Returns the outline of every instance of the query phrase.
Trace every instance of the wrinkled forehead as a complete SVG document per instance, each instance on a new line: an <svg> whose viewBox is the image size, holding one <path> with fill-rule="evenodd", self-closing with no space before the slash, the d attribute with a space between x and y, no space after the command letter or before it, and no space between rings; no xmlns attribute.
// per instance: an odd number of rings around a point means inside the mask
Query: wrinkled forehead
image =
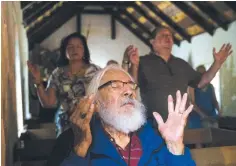
<svg viewBox="0 0 236 166"><path fill-rule="evenodd" d="M100 86L101 85L109 81L114 80L119 80L124 82L133 81L131 78L132 77L128 75L128 74L121 70L112 69L107 71L106 72L102 78L100 82Z"/></svg>
<svg viewBox="0 0 236 166"><path fill-rule="evenodd" d="M156 34L156 36L159 35L164 34L168 34L172 35L172 33L170 29L166 28L163 28L159 30Z"/></svg>
<svg viewBox="0 0 236 166"><path fill-rule="evenodd" d="M166 33L171 34L172 34L171 30L167 28L163 28L156 34L165 34L163 33L168 34Z"/></svg>

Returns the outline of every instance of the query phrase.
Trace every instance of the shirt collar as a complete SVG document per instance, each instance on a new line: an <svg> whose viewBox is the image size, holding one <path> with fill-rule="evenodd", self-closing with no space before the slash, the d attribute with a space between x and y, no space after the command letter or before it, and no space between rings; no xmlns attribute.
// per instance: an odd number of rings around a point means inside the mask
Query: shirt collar
<svg viewBox="0 0 236 166"><path fill-rule="evenodd" d="M156 57L164 61L164 59L153 51L150 51L149 55L154 56L152 57ZM175 59L175 56L173 56L172 53L167 63Z"/></svg>

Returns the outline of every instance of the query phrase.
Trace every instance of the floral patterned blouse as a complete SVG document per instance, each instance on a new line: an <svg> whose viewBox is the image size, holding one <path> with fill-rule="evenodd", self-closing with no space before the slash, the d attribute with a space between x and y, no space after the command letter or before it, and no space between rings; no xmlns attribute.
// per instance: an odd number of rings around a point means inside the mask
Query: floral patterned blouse
<svg viewBox="0 0 236 166"><path fill-rule="evenodd" d="M47 88L54 88L56 91L57 101L57 105L60 106L60 109L62 112L67 114L67 116L62 116L62 118L66 121L68 121L68 113L70 114L73 107L75 103L79 101L79 99L85 96L85 90L95 73L101 68L93 64L90 64L85 70L84 75L82 76L80 75L76 75L72 77L70 77L69 73L68 66L64 67L56 68L52 73L49 79L48 83Z"/></svg>

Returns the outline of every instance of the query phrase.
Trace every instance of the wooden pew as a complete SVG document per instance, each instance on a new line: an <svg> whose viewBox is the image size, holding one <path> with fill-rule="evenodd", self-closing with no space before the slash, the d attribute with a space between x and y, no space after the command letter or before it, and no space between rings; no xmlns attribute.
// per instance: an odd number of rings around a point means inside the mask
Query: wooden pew
<svg viewBox="0 0 236 166"><path fill-rule="evenodd" d="M196 144L200 143L201 144L207 144L207 145L212 147L221 146L227 146L236 145L236 131L232 130L223 129L215 128L203 128L201 129L189 129L185 130L184 139L184 143L187 144Z"/></svg>
<svg viewBox="0 0 236 166"><path fill-rule="evenodd" d="M197 149L192 149L191 152L193 158L196 163L197 166L236 166L236 146L227 146L223 147L216 147Z"/></svg>

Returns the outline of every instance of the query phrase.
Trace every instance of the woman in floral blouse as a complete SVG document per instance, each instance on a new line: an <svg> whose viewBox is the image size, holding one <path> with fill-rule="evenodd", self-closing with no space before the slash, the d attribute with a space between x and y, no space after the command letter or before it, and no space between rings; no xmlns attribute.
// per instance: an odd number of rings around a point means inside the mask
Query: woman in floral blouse
<svg viewBox="0 0 236 166"><path fill-rule="evenodd" d="M69 129L71 129L66 133L72 133L71 127L72 127L74 136L77 128L69 121L69 117L72 113L73 108L74 104L80 100L85 94L86 87L89 83L93 76L100 68L95 65L90 63L90 55L86 40L84 36L77 33L73 33L64 38L61 42L60 51L60 58L58 62L58 66L52 73L48 81L47 88L44 88L39 68L33 64L28 61L28 67L34 79L34 84L37 89L37 93L41 103L43 107L49 108L61 106L58 113L59 117L59 122L57 126L60 134ZM69 135L73 134L63 134L68 136L61 136L64 137L68 137L65 139L73 139Z"/></svg>
<svg viewBox="0 0 236 166"><path fill-rule="evenodd" d="M58 66L52 73L49 79L47 88L45 89L42 83L42 80L39 68L28 61L28 67L34 78L34 82L37 89L37 93L41 102L42 106L47 108L60 106L59 119L61 126L60 125L61 132L65 131L70 126L68 121L71 114L72 108L75 103L82 97L85 95L85 90L92 77L99 68L95 65L90 63L90 56L88 47L86 41L85 37L77 33L73 33L63 39L61 43L60 50L60 58L58 62Z"/></svg>

